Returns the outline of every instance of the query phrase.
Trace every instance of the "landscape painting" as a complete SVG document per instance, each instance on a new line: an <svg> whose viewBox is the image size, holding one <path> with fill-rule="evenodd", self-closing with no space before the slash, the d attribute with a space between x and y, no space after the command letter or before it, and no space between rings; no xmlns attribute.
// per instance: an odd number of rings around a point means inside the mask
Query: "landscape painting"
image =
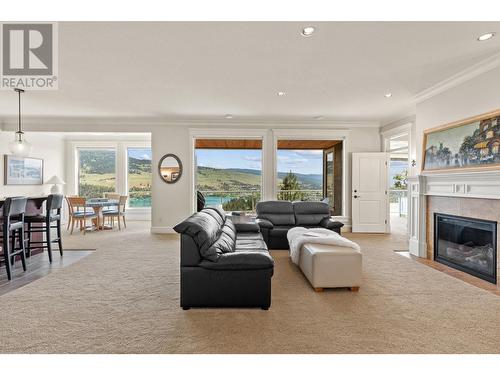
<svg viewBox="0 0 500 375"><path fill-rule="evenodd" d="M43 160L34 158L18 157L11 155L4 155L4 185L39 185L43 184Z"/></svg>
<svg viewBox="0 0 500 375"><path fill-rule="evenodd" d="M495 168L500 168L500 111L496 111L488 114L479 116L452 124L433 130L427 131L424 135L423 171L428 171L447 170L469 168L482 168L486 167Z"/></svg>

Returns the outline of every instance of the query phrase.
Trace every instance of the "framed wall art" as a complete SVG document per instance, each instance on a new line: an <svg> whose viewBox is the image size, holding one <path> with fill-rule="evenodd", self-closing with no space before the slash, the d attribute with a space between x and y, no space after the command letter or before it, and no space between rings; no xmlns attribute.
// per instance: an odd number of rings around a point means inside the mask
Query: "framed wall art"
<svg viewBox="0 0 500 375"><path fill-rule="evenodd" d="M4 185L43 185L43 160L41 159L25 157L21 157L12 155L4 155Z"/></svg>
<svg viewBox="0 0 500 375"><path fill-rule="evenodd" d="M423 172L446 171L472 169L500 169L500 110L492 112L424 131L422 167Z"/></svg>

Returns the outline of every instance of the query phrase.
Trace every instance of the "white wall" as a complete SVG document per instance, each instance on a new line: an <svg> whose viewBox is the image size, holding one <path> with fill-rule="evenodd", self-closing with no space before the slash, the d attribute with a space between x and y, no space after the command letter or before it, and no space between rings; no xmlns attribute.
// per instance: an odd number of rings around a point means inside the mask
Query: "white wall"
<svg viewBox="0 0 500 375"><path fill-rule="evenodd" d="M160 158L166 153L173 153L178 155L184 165L184 171L180 180L174 184L167 184L162 181L157 173L153 173L152 196L153 196L152 229L156 232L169 232L171 228L191 214L191 205L192 199L191 192L190 166L191 160L190 137L189 126L173 126L155 127L152 132L153 165L156 166ZM351 167L351 152L366 152L381 151L379 127L352 127L349 133L349 143L347 151L347 164L349 171ZM350 225L350 200L351 182L346 180L346 211L343 215L347 217L347 224ZM269 125L259 127L270 130L284 127ZM349 127L323 127L320 129L345 129ZM231 136L231 129L227 128L227 135ZM311 129L311 134L314 134L314 129ZM273 143L270 139L268 145Z"/></svg>
<svg viewBox="0 0 500 375"><path fill-rule="evenodd" d="M44 160L44 181L46 181L55 174L65 180L65 169L64 165L65 143L62 137L56 134L32 132L26 132L25 137L34 146L30 156L36 158L40 158ZM4 166L3 155L10 154L9 147L9 143L14 139L14 135L13 131L0 131L0 152L2 159L0 166L0 176L1 180L0 187L0 196L9 196L18 195L33 196L44 195L50 190L51 186L47 185L32 185L22 186L4 185Z"/></svg>
<svg viewBox="0 0 500 375"><path fill-rule="evenodd" d="M421 172L423 132L424 130L485 113L495 110L500 109L500 90L498 89L500 80L500 67L484 73L474 78L448 90L427 100L417 104L416 143L417 141L417 170Z"/></svg>

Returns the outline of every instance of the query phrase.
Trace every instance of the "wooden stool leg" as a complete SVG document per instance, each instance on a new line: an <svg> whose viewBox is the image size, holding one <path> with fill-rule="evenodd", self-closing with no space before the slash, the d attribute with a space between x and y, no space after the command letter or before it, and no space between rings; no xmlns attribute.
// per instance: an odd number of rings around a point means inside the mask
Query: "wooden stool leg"
<svg viewBox="0 0 500 375"><path fill-rule="evenodd" d="M314 288L315 292L323 292L324 289L321 287L316 287Z"/></svg>
<svg viewBox="0 0 500 375"><path fill-rule="evenodd" d="M27 225L28 227L27 244L27 250L26 248L27 257L31 257L31 244L32 232L31 234L32 227L32 223L30 222L29 221Z"/></svg>
<svg viewBox="0 0 500 375"><path fill-rule="evenodd" d="M16 232L15 230L10 233L11 235L11 251L15 252L16 248L15 243L16 245ZM10 260L11 262L12 268L14 268L15 264L15 256L12 256Z"/></svg>
<svg viewBox="0 0 500 375"><path fill-rule="evenodd" d="M3 252L5 263L6 270L9 282L12 278L12 275L10 255L10 243L9 232L4 226L4 231L3 236L4 234L3 241Z"/></svg>
<svg viewBox="0 0 500 375"><path fill-rule="evenodd" d="M47 246L47 250L49 258L49 262L52 263L52 246L51 233L50 222L46 222L45 225L46 226L45 230Z"/></svg>
<svg viewBox="0 0 500 375"><path fill-rule="evenodd" d="M58 243L60 254L62 257L63 255L62 239L61 232L61 222L62 221L58 220L56 222L57 229L56 227L58 239Z"/></svg>
<svg viewBox="0 0 500 375"><path fill-rule="evenodd" d="M28 270L27 269L26 260L26 251L24 237L25 236L24 231L24 227L19 229L19 233L20 249L22 250L20 254L23 270L24 271Z"/></svg>
<svg viewBox="0 0 500 375"><path fill-rule="evenodd" d="M350 290L354 292L358 292L359 290L359 286L355 286L357 287L350 287Z"/></svg>

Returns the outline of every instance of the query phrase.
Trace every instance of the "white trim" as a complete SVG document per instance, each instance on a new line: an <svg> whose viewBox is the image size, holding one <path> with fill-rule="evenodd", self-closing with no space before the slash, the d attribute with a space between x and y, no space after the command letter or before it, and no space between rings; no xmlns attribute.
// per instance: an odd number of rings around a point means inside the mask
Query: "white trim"
<svg viewBox="0 0 500 375"><path fill-rule="evenodd" d="M463 172L431 174L422 175L421 177L424 188L425 195L433 195L455 197L493 199L500 199L500 171L495 170L491 171Z"/></svg>
<svg viewBox="0 0 500 375"><path fill-rule="evenodd" d="M426 100L463 83L482 74L500 66L500 53L497 53L475 64L448 78L416 94L413 98L416 103L419 103Z"/></svg>
<svg viewBox="0 0 500 375"><path fill-rule="evenodd" d="M431 174L414 176L408 178L408 194L409 198L408 211L409 245L410 253L422 257L427 257L426 229L426 217L427 213L426 202L426 196L441 196L461 198L469 198L500 199L500 171L490 171L466 172Z"/></svg>
<svg viewBox="0 0 500 375"><path fill-rule="evenodd" d="M380 128L380 121L350 121L324 120L312 121L308 119L292 119L288 120L272 119L233 119L229 120L213 119L174 119L167 117L122 117L118 116L102 117L40 116L24 115L23 120L23 128L27 131L49 131L70 133L93 132L113 132L123 132L138 133L137 129L141 129L141 132L149 132L158 127L168 127L175 126L186 127L213 126L221 129L232 128L254 129L259 128L263 130L272 127L324 128L322 129L343 128ZM17 116L5 116L0 118L4 130L17 130Z"/></svg>

